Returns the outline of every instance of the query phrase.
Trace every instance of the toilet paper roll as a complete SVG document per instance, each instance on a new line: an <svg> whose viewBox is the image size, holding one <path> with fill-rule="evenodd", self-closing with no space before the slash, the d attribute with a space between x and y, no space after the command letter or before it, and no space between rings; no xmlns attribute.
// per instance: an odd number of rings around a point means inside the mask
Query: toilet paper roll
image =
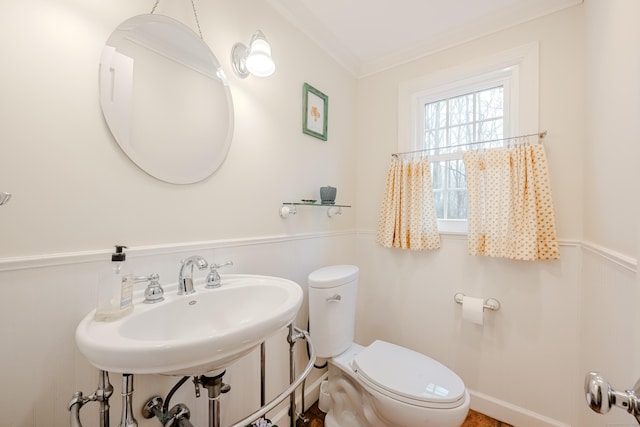
<svg viewBox="0 0 640 427"><path fill-rule="evenodd" d="M462 315L463 319L479 325L483 325L484 301L482 298L478 298L474 297L464 296L462 303Z"/></svg>

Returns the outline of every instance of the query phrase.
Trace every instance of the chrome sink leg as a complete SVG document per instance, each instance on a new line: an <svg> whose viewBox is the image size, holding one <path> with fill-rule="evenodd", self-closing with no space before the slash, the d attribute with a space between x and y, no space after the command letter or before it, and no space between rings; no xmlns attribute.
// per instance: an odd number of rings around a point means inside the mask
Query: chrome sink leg
<svg viewBox="0 0 640 427"><path fill-rule="evenodd" d="M110 410L109 399L113 393L113 387L109 381L109 375L107 371L101 370L100 372L99 383L98 388L95 393L97 402L100 402L100 427L109 427L110 423Z"/></svg>
<svg viewBox="0 0 640 427"><path fill-rule="evenodd" d="M287 338L287 342L289 343L289 353L290 375L290 385L295 381L295 373L296 369L295 364L295 343L300 339L307 339L303 331L296 331L296 329L292 322L288 327L289 331ZM295 389L293 389L290 395L290 407L289 411L290 419L290 427L295 427L298 416L296 409L296 398Z"/></svg>
<svg viewBox="0 0 640 427"><path fill-rule="evenodd" d="M89 400L83 397L83 394L80 390L74 393L72 400L68 403L68 409L70 412L70 427L82 427L80 416L79 412L83 405L89 401Z"/></svg>
<svg viewBox="0 0 640 427"><path fill-rule="evenodd" d="M72 427L83 427L80 421L79 412L83 405L92 401L98 401L100 404L100 427L109 427L109 411L110 407L109 403L109 399L113 393L113 388L109 381L109 377L108 372L100 370L100 374L98 387L92 395L85 397L81 391L76 392L68 406L68 408L71 413L71 421L70 423Z"/></svg>

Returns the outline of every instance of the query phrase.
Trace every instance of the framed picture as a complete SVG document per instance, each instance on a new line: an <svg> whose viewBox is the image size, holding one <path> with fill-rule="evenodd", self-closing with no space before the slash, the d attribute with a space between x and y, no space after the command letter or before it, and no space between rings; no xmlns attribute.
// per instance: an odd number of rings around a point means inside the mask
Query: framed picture
<svg viewBox="0 0 640 427"><path fill-rule="evenodd" d="M328 96L324 94L307 83L304 83L303 90L303 133L307 134L327 142L328 104Z"/></svg>

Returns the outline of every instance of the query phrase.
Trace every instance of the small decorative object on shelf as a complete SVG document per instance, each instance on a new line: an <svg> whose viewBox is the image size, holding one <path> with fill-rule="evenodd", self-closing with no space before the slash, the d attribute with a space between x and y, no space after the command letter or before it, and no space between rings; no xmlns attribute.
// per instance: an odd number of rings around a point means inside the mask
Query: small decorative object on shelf
<svg viewBox="0 0 640 427"><path fill-rule="evenodd" d="M245 427L277 427L277 425L272 424L272 423L269 419L261 418Z"/></svg>
<svg viewBox="0 0 640 427"><path fill-rule="evenodd" d="M337 189L334 187L330 186L326 186L320 188L321 203L324 205L331 205L335 204L335 201Z"/></svg>

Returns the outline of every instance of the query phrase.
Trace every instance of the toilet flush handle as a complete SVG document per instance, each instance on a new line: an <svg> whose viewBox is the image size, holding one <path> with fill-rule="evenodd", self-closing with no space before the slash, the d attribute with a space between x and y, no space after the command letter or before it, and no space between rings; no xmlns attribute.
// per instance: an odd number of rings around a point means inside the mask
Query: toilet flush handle
<svg viewBox="0 0 640 427"><path fill-rule="evenodd" d="M341 295L337 294L336 294L332 296L327 298L326 301L326 302L330 303L337 302L341 301Z"/></svg>

